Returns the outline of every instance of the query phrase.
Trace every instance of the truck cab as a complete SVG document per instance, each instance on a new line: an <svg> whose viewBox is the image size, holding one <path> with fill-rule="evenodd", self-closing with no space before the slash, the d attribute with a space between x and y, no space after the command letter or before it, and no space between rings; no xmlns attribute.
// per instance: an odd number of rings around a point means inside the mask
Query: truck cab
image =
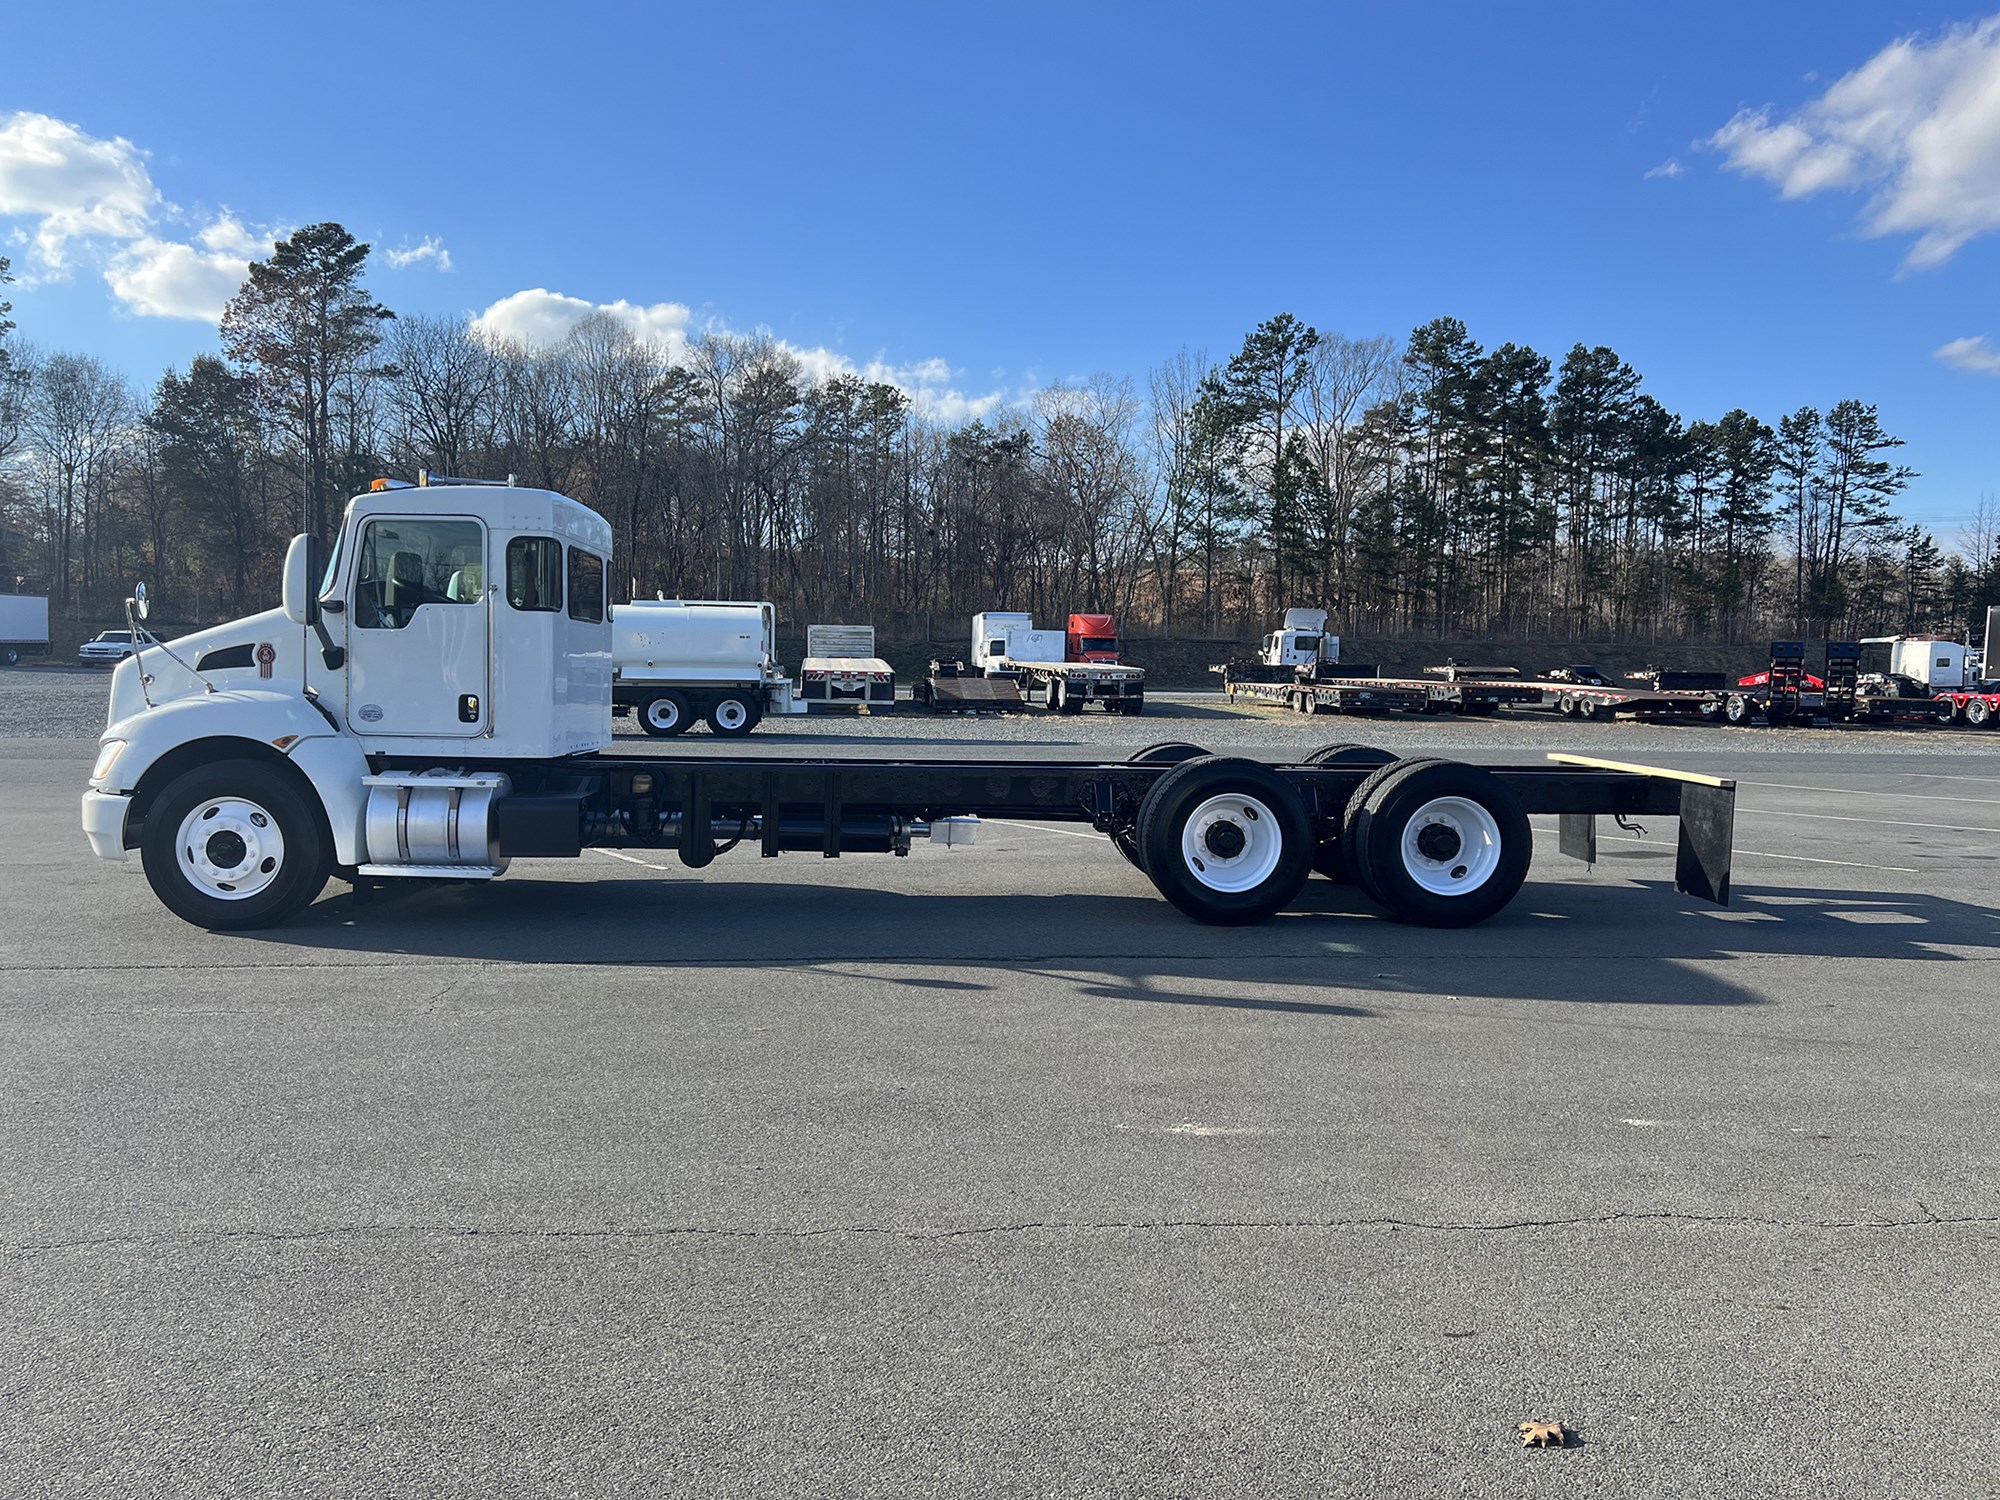
<svg viewBox="0 0 2000 1500"><path fill-rule="evenodd" d="M1118 664L1121 658L1121 646L1114 617L1107 613L1073 613L1068 617L1065 635L1065 659L1072 662L1110 664Z"/></svg>
<svg viewBox="0 0 2000 1500"><path fill-rule="evenodd" d="M289 904L293 870L309 845L323 883L327 864L392 873L496 874L503 865L486 808L506 796L506 765L543 765L600 751L611 742L611 624L605 596L611 529L594 511L554 492L492 484L380 485L350 501L323 572L309 537L295 538L285 562L282 607L162 643L137 629L135 654L114 668L107 726L82 808L85 832L97 854L114 860L143 847L150 881L175 911L214 926L217 911L240 905L244 917Z"/></svg>
<svg viewBox="0 0 2000 1500"><path fill-rule="evenodd" d="M1898 694L1928 698L1939 692L1963 689L1977 677L1970 663L1968 649L1964 644L1931 636L1901 635L1863 639L1860 643L1859 673L1878 686L1886 685Z"/></svg>
<svg viewBox="0 0 2000 1500"><path fill-rule="evenodd" d="M988 611L975 614L972 621L970 661L974 671L982 675L1015 675L1008 664L1010 660L1009 637L1013 631L1032 631L1032 616L1027 612L1005 611Z"/></svg>
<svg viewBox="0 0 2000 1500"><path fill-rule="evenodd" d="M1324 634L1328 611L1321 609L1287 609L1281 628L1265 636L1259 655L1259 662L1266 667L1295 669L1307 676L1322 662L1338 662L1340 638Z"/></svg>

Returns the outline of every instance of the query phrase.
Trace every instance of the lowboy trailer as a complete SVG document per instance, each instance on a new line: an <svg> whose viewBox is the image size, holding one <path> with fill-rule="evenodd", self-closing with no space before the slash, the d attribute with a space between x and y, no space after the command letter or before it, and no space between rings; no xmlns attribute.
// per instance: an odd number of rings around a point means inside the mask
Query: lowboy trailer
<svg viewBox="0 0 2000 1500"><path fill-rule="evenodd" d="M285 562L283 607L164 644L143 633L144 590L127 607L140 649L114 672L108 725L81 809L92 850L110 860L138 851L152 890L177 916L217 931L276 925L300 913L335 872L353 882L496 879L514 857L574 857L586 849L671 849L695 869L744 844L763 854L909 853L915 841L967 844L981 816L1077 823L1097 828L1183 913L1216 925L1256 922L1289 904L1312 872L1358 884L1397 918L1437 927L1462 926L1494 915L1519 891L1532 855L1531 813L1559 814L1564 852L1593 857L1597 815L1679 817L1678 888L1726 904L1735 787L1726 781L1566 756L1535 765L1488 768L1345 745L1281 766L1166 744L1120 762L684 757L603 753L611 741L611 628L602 606L611 530L594 512L550 491L437 487L370 492L350 503L324 584L308 538L296 538ZM384 603L386 583L476 565L493 584Z"/></svg>

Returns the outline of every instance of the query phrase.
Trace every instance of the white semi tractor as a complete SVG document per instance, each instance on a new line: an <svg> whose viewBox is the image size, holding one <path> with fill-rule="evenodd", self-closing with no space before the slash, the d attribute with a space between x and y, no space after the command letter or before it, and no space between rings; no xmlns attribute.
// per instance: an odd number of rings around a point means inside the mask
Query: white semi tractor
<svg viewBox="0 0 2000 1500"><path fill-rule="evenodd" d="M616 605L612 611L612 700L615 712L632 714L648 735L673 738L704 719L713 733L724 738L748 735L765 716L806 712L794 696L792 681L777 665L775 607L769 602L750 602L660 599Z"/></svg>
<svg viewBox="0 0 2000 1500"><path fill-rule="evenodd" d="M347 506L330 563L317 567L308 538L295 539L284 562L282 607L162 643L143 632L143 588L127 606L139 649L112 672L108 721L80 808L83 831L96 855L120 861L136 850L157 898L186 921L217 930L273 926L301 913L334 873L353 883L496 879L518 857L577 857L585 848L671 850L696 869L727 851L908 854L915 840L963 844L981 816L1081 824L1105 834L1171 903L1198 920L1227 926L1260 920L1290 903L1313 871L1358 884L1395 918L1446 928L1485 920L1513 899L1530 866L1530 813L1558 814L1564 852L1591 856L1598 813L1679 817L1678 887L1708 899L1727 901L1734 786L1714 778L1571 759L1489 768L1343 745L1279 766L1180 745L1154 746L1125 761L612 754L614 626L605 602L611 528L589 508L548 490L434 485L366 493Z"/></svg>

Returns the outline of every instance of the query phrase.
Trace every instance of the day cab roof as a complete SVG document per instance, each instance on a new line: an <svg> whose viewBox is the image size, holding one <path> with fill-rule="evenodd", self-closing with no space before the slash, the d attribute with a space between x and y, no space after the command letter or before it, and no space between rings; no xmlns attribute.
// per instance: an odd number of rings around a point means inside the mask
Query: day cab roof
<svg viewBox="0 0 2000 1500"><path fill-rule="evenodd" d="M499 533L547 535L608 555L612 546L611 524L590 508L555 491L502 484L432 483L425 485L389 485L378 482L378 486L353 498L347 510L350 522L381 515L475 516L491 529Z"/></svg>

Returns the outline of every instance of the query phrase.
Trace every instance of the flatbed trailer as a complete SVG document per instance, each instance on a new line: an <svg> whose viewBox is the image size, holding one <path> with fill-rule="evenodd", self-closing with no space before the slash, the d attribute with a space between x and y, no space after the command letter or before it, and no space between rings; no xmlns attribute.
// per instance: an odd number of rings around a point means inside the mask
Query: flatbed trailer
<svg viewBox="0 0 2000 1500"><path fill-rule="evenodd" d="M1240 697L1255 702L1287 708L1299 713L1377 715L1393 711L1416 713L1425 712L1428 699L1424 684L1395 683L1373 678L1306 678L1292 676L1272 681L1246 680L1225 674L1224 693L1232 702Z"/></svg>
<svg viewBox="0 0 2000 1500"><path fill-rule="evenodd" d="M1089 704L1097 704L1111 714L1137 715L1143 712L1145 671L1141 668L1125 664L1021 661L1004 656L990 661L987 675L1014 678L1023 704L1039 703L1053 712L1078 714Z"/></svg>
<svg viewBox="0 0 2000 1500"><path fill-rule="evenodd" d="M1609 687L1549 682L1538 684L1542 704L1565 716L1607 721L1623 715L1641 719L1696 719L1708 723L1721 719L1724 695L1708 689L1671 689L1645 686Z"/></svg>

